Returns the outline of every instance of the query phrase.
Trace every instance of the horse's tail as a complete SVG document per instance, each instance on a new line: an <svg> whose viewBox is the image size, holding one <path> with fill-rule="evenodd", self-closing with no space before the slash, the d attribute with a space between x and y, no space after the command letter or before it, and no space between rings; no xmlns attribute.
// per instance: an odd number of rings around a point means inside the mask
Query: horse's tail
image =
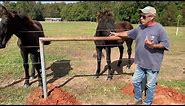
<svg viewBox="0 0 185 106"><path fill-rule="evenodd" d="M40 33L39 37L45 37L42 25L39 21L34 21L35 23L39 28L42 32ZM49 45L51 42L52 41L44 41L44 45Z"/></svg>

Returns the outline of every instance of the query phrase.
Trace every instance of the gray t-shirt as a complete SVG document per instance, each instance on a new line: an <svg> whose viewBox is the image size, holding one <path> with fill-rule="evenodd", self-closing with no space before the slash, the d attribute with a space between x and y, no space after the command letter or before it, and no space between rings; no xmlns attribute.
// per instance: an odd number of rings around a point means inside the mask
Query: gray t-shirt
<svg viewBox="0 0 185 106"><path fill-rule="evenodd" d="M169 41L166 33L163 26L159 23L156 24L152 26L145 27L144 25L140 25L138 28L128 31L128 37L134 39L136 44L135 49L135 63L141 67L148 69L151 69L155 71L159 71L161 66L162 58L163 60L164 50L169 50ZM150 39L154 39L153 40L155 44L162 43L165 48L166 49L155 49L157 48L152 49L146 46L144 42L146 38Z"/></svg>

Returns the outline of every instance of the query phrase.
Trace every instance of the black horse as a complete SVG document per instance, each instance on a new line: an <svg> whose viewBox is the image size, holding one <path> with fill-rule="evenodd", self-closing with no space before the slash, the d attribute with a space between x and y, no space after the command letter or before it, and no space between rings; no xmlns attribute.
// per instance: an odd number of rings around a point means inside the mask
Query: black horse
<svg viewBox="0 0 185 106"><path fill-rule="evenodd" d="M32 58L35 69L36 68L39 84L39 86L42 86L42 82L41 73L40 69L41 69L40 59L39 46L39 37L44 37L44 34L42 26L38 21L35 21L31 19L27 16L23 15L19 15L14 11L8 11L5 7L1 5L0 8L0 14L2 18L0 24L0 48L5 48L7 43L13 35L14 34L19 38L17 43L20 49L21 55L23 59L23 65L25 73L25 80L24 84L27 88L30 84L29 81L30 76L29 75L29 71L28 56L30 53ZM50 44L50 42L44 42L45 46L46 45Z"/></svg>
<svg viewBox="0 0 185 106"><path fill-rule="evenodd" d="M106 53L106 58L108 69L108 75L107 80L111 80L113 75L113 73L111 69L111 57L110 59L111 53L111 48L116 47L120 48L119 49L120 54L119 59L117 65L117 66L121 67L120 66L122 62L122 58L124 49L123 45L124 41L126 41L127 47L128 48L127 53L128 51L129 65L131 62L130 63L132 49L131 47L133 40L131 39L123 39L125 40L114 41L102 41L104 40L99 41L95 41L97 57L97 63L96 78L98 78L100 74L101 61L102 55L102 50L105 49ZM95 37L105 37L105 36L109 37L111 31L114 32L125 31L133 29L133 28L132 24L126 21L115 23L113 13L111 11L107 10L103 11L98 12L97 17L98 24L96 30ZM130 65L127 66L130 68Z"/></svg>

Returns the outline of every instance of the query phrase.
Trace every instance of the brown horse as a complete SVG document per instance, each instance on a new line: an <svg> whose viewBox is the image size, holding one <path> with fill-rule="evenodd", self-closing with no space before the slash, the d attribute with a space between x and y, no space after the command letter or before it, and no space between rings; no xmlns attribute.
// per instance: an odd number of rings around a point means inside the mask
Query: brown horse
<svg viewBox="0 0 185 106"><path fill-rule="evenodd" d="M44 37L44 34L42 26L38 21L35 21L24 15L18 15L15 11L13 12L7 10L4 6L0 6L0 11L2 19L1 18L0 27L0 48L5 48L7 43L13 35L14 34L19 38L17 43L20 49L21 54L23 61L23 65L25 73L25 80L24 84L27 88L30 85L29 80L29 72L28 55L30 54L32 58L34 66L35 67L38 74L39 87L40 86L42 85L41 70L40 72L41 66L40 62L39 43L39 37ZM45 45L50 44L50 42L44 42Z"/></svg>
<svg viewBox="0 0 185 106"><path fill-rule="evenodd" d="M102 50L105 49L106 53L106 58L108 69L108 75L107 80L111 80L113 75L110 64L111 64L111 58L110 60L111 52L111 48L114 47L118 47L119 49L120 54L119 59L117 65L118 66L120 66L122 62L123 53L124 49L123 44L125 40L128 49L127 51L128 53L129 63L128 67L130 68L131 60L130 61L131 57L132 48L131 48L133 40L128 38L120 41L102 41L95 41L96 50L97 56L97 63L96 78L98 78L100 74L100 69L102 54ZM125 31L133 29L133 28L132 24L126 21L120 22L115 23L113 13L111 11L107 10L103 11L98 12L97 17L98 24L96 30L95 37L103 37L107 36L108 37L110 36L110 32L116 32Z"/></svg>

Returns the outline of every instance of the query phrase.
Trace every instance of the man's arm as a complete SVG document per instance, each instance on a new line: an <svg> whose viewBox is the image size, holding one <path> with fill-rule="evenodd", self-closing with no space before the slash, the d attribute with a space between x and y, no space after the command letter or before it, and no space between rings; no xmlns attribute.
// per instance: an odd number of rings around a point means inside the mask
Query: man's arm
<svg viewBox="0 0 185 106"><path fill-rule="evenodd" d="M161 44L163 43L158 43L160 44L154 44L153 47L154 48L164 49L165 47Z"/></svg>
<svg viewBox="0 0 185 106"><path fill-rule="evenodd" d="M162 43L155 44L151 41L149 40L145 40L145 44L150 48L154 49L155 48L160 49L164 49L165 48Z"/></svg>
<svg viewBox="0 0 185 106"><path fill-rule="evenodd" d="M111 34L111 36L119 37L123 38L123 39L128 37L128 31L123 31L125 32L120 32L114 33L116 32L110 32Z"/></svg>

